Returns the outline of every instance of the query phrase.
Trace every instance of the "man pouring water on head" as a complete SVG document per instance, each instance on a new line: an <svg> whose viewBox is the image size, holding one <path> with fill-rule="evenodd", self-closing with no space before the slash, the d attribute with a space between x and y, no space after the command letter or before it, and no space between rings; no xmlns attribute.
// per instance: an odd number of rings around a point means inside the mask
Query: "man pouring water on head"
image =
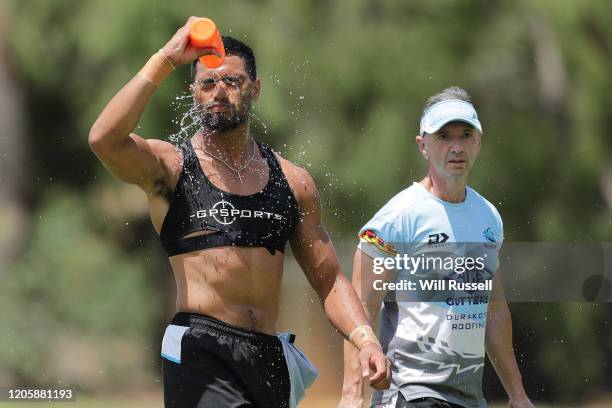
<svg viewBox="0 0 612 408"><path fill-rule="evenodd" d="M136 185L146 193L152 223L169 258L177 284L177 313L166 330L162 346L164 397L166 407L294 407L316 376L316 370L294 346L292 334L276 335L275 324L278 313L285 244L289 241L298 262L318 295L332 324L359 349L359 359L364 377L375 388L388 388L389 367L352 286L341 271L332 243L321 221L320 199L312 178L307 172L274 153L270 147L257 141L250 132L251 109L260 92L261 85L256 73L255 58L250 46L230 37L223 37L226 58L218 68L210 68L199 62L199 57L219 53L216 49L195 47L189 40L189 26L194 20L193 16L109 102L92 127L89 137L90 147L113 175L125 182ZM176 67L192 63L191 92L201 128L192 136L177 146L162 140L144 139L133 132L146 105L158 86Z"/></svg>

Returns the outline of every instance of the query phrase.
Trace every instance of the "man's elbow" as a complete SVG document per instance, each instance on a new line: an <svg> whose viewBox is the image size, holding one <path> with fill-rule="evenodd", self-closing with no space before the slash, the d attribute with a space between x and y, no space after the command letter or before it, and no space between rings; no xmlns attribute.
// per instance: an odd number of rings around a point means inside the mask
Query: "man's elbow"
<svg viewBox="0 0 612 408"><path fill-rule="evenodd" d="M100 151L104 145L105 137L107 133L103 131L95 124L94 124L91 129L89 133L88 139L88 143L91 150L95 153Z"/></svg>
<svg viewBox="0 0 612 408"><path fill-rule="evenodd" d="M111 128L105 127L96 122L90 130L88 138L88 143L92 151L97 154L101 153L108 149L110 145L111 140L115 138L112 137L114 130Z"/></svg>

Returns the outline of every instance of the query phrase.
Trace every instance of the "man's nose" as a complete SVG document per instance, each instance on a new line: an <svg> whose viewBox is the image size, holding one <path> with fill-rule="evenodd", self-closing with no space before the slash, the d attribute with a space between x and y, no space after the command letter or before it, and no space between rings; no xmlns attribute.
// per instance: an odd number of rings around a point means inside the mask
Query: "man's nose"
<svg viewBox="0 0 612 408"><path fill-rule="evenodd" d="M225 83L222 81L218 81L215 85L215 87L212 95L214 99L227 99L227 92Z"/></svg>
<svg viewBox="0 0 612 408"><path fill-rule="evenodd" d="M451 151L454 153L462 153L464 149L463 146L463 142L460 140L462 139L456 139L452 142L451 147Z"/></svg>

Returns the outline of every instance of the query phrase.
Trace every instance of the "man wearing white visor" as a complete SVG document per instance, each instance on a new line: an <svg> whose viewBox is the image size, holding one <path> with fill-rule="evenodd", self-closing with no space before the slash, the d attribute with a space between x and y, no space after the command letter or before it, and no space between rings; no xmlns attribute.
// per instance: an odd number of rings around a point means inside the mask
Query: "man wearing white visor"
<svg viewBox="0 0 612 408"><path fill-rule="evenodd" d="M388 390L374 391L370 406L389 408L481 408L487 406L482 389L482 378L486 351L509 397L509 406L515 408L533 408L523 386L512 345L512 322L501 282L498 255L503 239L502 220L494 205L468 186L468 174L480 151L483 129L468 94L461 88L451 87L429 98L423 111L416 143L428 166L428 176L399 193L386 204L361 228L353 268L353 283L371 322L375 321L382 303L380 340L387 357L392 363L392 384ZM345 341L345 364L341 408L364 407L362 378L360 374L356 348ZM435 259L436 254L463 255L478 255L480 250L484 255L481 261L461 270L437 266L431 267L423 259ZM441 274L445 282L434 288L421 286L420 277L430 278ZM451 281L477 283L485 286L454 289L443 287ZM421 259L423 264L394 262L412 257L412 261ZM414 287L399 287L411 277Z"/></svg>

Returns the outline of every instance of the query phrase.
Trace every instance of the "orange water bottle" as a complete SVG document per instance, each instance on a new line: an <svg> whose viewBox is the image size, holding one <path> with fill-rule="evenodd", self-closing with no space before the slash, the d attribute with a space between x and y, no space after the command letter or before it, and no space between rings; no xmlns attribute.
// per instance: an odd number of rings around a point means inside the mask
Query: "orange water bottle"
<svg viewBox="0 0 612 408"><path fill-rule="evenodd" d="M209 68L217 68L222 64L225 58L225 49L219 32L214 22L207 18L199 18L191 23L189 29L190 40L191 44L197 47L209 47L213 48L221 54L221 57L214 55L204 55L200 57L200 62Z"/></svg>

